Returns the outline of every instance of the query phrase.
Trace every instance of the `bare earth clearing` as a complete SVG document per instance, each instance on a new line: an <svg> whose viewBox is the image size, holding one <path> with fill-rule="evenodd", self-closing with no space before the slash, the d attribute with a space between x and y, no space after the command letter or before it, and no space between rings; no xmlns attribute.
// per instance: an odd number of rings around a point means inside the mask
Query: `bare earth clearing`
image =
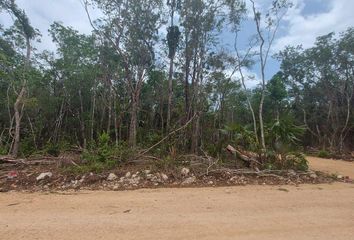
<svg viewBox="0 0 354 240"><path fill-rule="evenodd" d="M59 194L27 193L0 193L0 237L6 239L151 239L275 239L353 239L354 233L354 185L346 183L336 183L334 184L287 186L253 186L237 187L166 189L144 189L133 191L110 192L106 191L84 192L67 192ZM335 165L331 164L329 160L310 158L311 167L317 170L326 170L354 177L354 164L335 160ZM318 161L328 161L327 168L323 169ZM340 172L344 170L349 172Z"/></svg>
<svg viewBox="0 0 354 240"><path fill-rule="evenodd" d="M310 168L317 171L320 171L331 174L340 174L343 176L347 176L351 178L352 179L354 179L354 162L351 162L340 160L325 159L316 157L306 157L309 162Z"/></svg>

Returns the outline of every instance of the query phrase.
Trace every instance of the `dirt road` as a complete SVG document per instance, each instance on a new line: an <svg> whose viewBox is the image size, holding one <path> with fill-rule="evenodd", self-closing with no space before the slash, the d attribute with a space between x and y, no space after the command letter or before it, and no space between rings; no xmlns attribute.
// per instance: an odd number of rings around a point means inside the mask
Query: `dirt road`
<svg viewBox="0 0 354 240"><path fill-rule="evenodd" d="M82 192L71 195L55 194L38 194L8 193L0 194L0 235L2 239L124 239L208 239L212 240L233 239L260 239L265 240L290 239L324 239L348 240L354 238L354 185L337 183L332 185L303 185L299 187L255 186L216 188L201 188L140 190L123 192Z"/></svg>
<svg viewBox="0 0 354 240"><path fill-rule="evenodd" d="M122 239L126 240L135 239L203 239L218 240L231 239L293 240L319 239L324 240L328 239L345 240L354 239L354 184L337 183L329 185L271 186L247 186L243 187L164 189L127 191L123 192L87 192L51 194L36 193L32 194L20 193L0 193L0 239L86 239ZM312 167L327 167L332 173L334 169L316 159L309 159ZM352 174L345 166L337 172Z"/></svg>
<svg viewBox="0 0 354 240"><path fill-rule="evenodd" d="M339 174L344 176L348 176L352 179L354 179L354 162L349 162L340 160L336 160L326 159L315 157L307 157L311 169L328 173Z"/></svg>

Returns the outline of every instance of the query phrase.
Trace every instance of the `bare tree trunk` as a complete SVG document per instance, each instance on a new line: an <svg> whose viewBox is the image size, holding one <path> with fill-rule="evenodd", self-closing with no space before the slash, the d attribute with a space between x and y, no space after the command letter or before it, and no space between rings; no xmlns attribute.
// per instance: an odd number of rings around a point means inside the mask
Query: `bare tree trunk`
<svg viewBox="0 0 354 240"><path fill-rule="evenodd" d="M163 107L163 101L164 103L163 99L163 95L161 93L160 102L160 114L159 112L160 116L161 126L160 125L161 129L161 132L164 133L164 122Z"/></svg>
<svg viewBox="0 0 354 240"><path fill-rule="evenodd" d="M83 106L83 102L82 98L81 89L79 89L80 106L80 111L79 115L80 123L81 136L83 141L83 148L86 148L87 144L87 141L85 133L85 124L83 116L84 111Z"/></svg>
<svg viewBox="0 0 354 240"><path fill-rule="evenodd" d="M235 72L237 68L241 78L241 84L244 90L246 95L246 99L248 107L251 113L253 124L253 128L255 139L257 144L259 144L259 141L257 129L257 123L255 115L255 112L250 100L245 82L245 77L242 68L244 65L245 60L250 56L251 51L253 47L253 45L250 46L247 50L245 55L244 55L242 59L237 45L238 33L238 31L236 31L235 39L234 48L236 52L237 60L237 67L235 68Z"/></svg>
<svg viewBox="0 0 354 240"><path fill-rule="evenodd" d="M139 101L142 85L145 77L146 71L146 69L138 69L136 74L137 80L135 86L133 86L133 81L132 81L128 79L128 84L129 86L131 98L130 120L129 133L129 137L128 142L130 147L135 148L137 144L137 135L138 115ZM130 78L130 76L127 76L127 78Z"/></svg>
<svg viewBox="0 0 354 240"><path fill-rule="evenodd" d="M200 142L200 116L199 112L201 108L200 104L201 104L200 98L202 97L201 94L200 87L202 83L203 79L203 66L204 60L205 46L206 40L207 42L206 33L203 38L203 42L201 44L199 56L199 59L195 63L194 69L196 74L195 79L193 86L193 104L194 104L193 108L194 114L197 114L196 118L193 123L192 142L192 152L196 154L198 153L198 150ZM194 74L193 74L193 80L194 78Z"/></svg>
<svg viewBox="0 0 354 240"><path fill-rule="evenodd" d="M347 96L346 101L347 99L346 114L346 118L345 123L340 133L340 143L339 150L342 154L344 145L345 134L344 134L347 128L349 122L351 110L350 108L352 97L353 96Z"/></svg>
<svg viewBox="0 0 354 240"><path fill-rule="evenodd" d="M13 146L11 152L11 154L15 157L19 156L18 155L19 148L20 142L21 120L21 116L20 109L23 109L24 104L23 101L24 96L25 98L26 91L26 87L27 83L26 79L23 79L23 81L21 89L19 94L18 95L14 104L15 125L15 133ZM31 49L29 36L26 36L26 51L27 49L26 56L25 67L25 71L27 71L30 65L30 61Z"/></svg>
<svg viewBox="0 0 354 240"><path fill-rule="evenodd" d="M15 157L19 156L18 155L20 140L20 134L21 120L21 116L20 111L23 99L26 91L25 90L25 86L23 86L18 96L14 105L15 126L15 130L14 141L12 150L11 154Z"/></svg>
<svg viewBox="0 0 354 240"><path fill-rule="evenodd" d="M286 12L282 13L279 12L279 9L273 10L276 12L270 13L276 16L276 20L268 22L267 25L268 31L267 44L265 48L265 42L264 33L261 28L261 24L260 19L261 21L260 13L256 9L254 0L249 0L252 4L252 9L258 37L260 42L259 49L260 64L261 72L261 79L262 89L261 98L259 106L259 120L261 139L261 145L263 152L266 148L264 132L263 113L264 98L265 98L266 83L265 74L265 69L271 48L275 38L275 36L279 27L281 19L283 18ZM276 4L272 5L276 8Z"/></svg>
<svg viewBox="0 0 354 240"><path fill-rule="evenodd" d="M185 103L186 121L190 120L189 119L190 111L189 95L189 83L190 65L190 60L188 42L188 33L185 38L186 45L185 56L185 82L184 86L185 90Z"/></svg>
<svg viewBox="0 0 354 240"><path fill-rule="evenodd" d="M138 103L136 97L136 93L134 92L132 93L131 102L130 122L129 131L129 146L134 148L136 147L137 139L137 113Z"/></svg>
<svg viewBox="0 0 354 240"><path fill-rule="evenodd" d="M115 143L117 147L119 142L118 140L119 138L118 133L118 129L117 124L118 126L117 111L117 103L116 94L114 94L113 106L114 108L114 125L115 139Z"/></svg>
<svg viewBox="0 0 354 240"><path fill-rule="evenodd" d="M37 142L36 137L36 136L32 122L29 116L27 114L27 118L30 126L33 139L33 142L35 146L35 149L38 150Z"/></svg>
<svg viewBox="0 0 354 240"><path fill-rule="evenodd" d="M107 134L110 134L111 121L112 117L112 105L111 86L109 86L108 102L108 115L107 126L106 130Z"/></svg>
<svg viewBox="0 0 354 240"><path fill-rule="evenodd" d="M94 123L95 115L96 99L96 80L94 84L93 95L92 101L91 118L91 130L90 137L92 143L94 139Z"/></svg>
<svg viewBox="0 0 354 240"><path fill-rule="evenodd" d="M246 93L246 100L250 111L252 116L253 124L253 128L256 142L259 143L258 135L257 130L257 123L255 115L255 112L252 105L249 97L247 93L247 89L245 84L245 80L241 66L241 64L240 62L238 67L241 78L242 85Z"/></svg>
<svg viewBox="0 0 354 240"><path fill-rule="evenodd" d="M255 18L256 26L258 35L260 39L259 51L261 72L261 79L262 89L260 102L259 107L259 120L261 139L261 146L264 151L266 149L265 142L264 130L263 115L263 109L265 94L265 67L266 59L264 59L264 54L263 49L265 42L260 27L260 19L257 14L258 14L255 9L255 6L253 1L252 0L253 6L253 11Z"/></svg>
<svg viewBox="0 0 354 240"><path fill-rule="evenodd" d="M200 118L199 113L194 120L193 123L192 141L191 148L192 152L196 154L198 153L199 142L200 124Z"/></svg>
<svg viewBox="0 0 354 240"><path fill-rule="evenodd" d="M262 94L260 103L259 108L259 121L260 125L261 141L261 145L263 150L265 150L266 149L265 142L264 130L263 115L263 109L265 90L262 90Z"/></svg>
<svg viewBox="0 0 354 240"><path fill-rule="evenodd" d="M173 91L173 63L174 57L171 57L170 60L169 74L168 85L168 105L167 112L166 127L166 131L169 132L170 128L171 115Z"/></svg>

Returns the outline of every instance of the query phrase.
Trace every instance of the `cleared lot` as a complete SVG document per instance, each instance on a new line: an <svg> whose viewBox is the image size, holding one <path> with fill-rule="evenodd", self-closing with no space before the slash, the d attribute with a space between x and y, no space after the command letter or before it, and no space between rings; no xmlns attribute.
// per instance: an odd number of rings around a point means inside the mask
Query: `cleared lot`
<svg viewBox="0 0 354 240"><path fill-rule="evenodd" d="M326 159L315 157L307 157L308 160L310 164L310 168L318 171L322 171L327 173L340 174L344 176L348 176L352 179L354 179L354 162L349 162L341 160L336 160Z"/></svg>

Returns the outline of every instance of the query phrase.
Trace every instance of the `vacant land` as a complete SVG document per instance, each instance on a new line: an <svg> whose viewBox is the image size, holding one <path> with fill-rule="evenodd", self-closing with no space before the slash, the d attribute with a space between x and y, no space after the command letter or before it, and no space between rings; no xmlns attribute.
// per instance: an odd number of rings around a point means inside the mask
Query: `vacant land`
<svg viewBox="0 0 354 240"><path fill-rule="evenodd" d="M312 157L307 157L308 162L309 160L310 168L312 169L323 172L333 174L339 174L343 176L347 176L351 178L352 179L354 179L354 162L349 162L341 160L323 159L324 158Z"/></svg>
<svg viewBox="0 0 354 240"><path fill-rule="evenodd" d="M155 189L144 189L133 191L109 192L110 191L49 193L6 193L0 194L0 236L9 239L150 239L272 239L324 239L349 240L354 236L354 184L336 183L332 184L289 186L254 186L213 188ZM344 162L335 162L340 165Z"/></svg>

